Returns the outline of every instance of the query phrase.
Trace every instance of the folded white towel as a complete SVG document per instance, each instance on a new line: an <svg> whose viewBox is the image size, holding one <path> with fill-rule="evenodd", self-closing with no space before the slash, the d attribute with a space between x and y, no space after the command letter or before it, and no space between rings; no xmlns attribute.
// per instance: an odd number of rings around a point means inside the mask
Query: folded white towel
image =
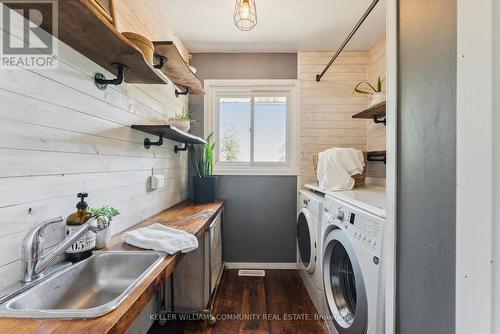
<svg viewBox="0 0 500 334"><path fill-rule="evenodd" d="M163 251L173 255L179 251L186 253L198 248L198 240L195 236L187 232L172 228L157 223L147 227L125 232L122 237L122 240L130 245L146 249L150 249L158 251Z"/></svg>
<svg viewBox="0 0 500 334"><path fill-rule="evenodd" d="M317 172L317 178L320 187L330 190L349 190L353 188L355 181L351 176L357 174L362 173L365 165L364 158L361 151L350 148L332 148L319 153L319 158Z"/></svg>

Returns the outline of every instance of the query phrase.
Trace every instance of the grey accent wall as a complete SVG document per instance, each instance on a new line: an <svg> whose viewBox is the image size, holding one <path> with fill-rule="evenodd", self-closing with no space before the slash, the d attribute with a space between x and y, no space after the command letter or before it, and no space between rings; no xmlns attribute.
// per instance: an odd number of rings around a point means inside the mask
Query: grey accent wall
<svg viewBox="0 0 500 334"><path fill-rule="evenodd" d="M456 207L455 194L456 174L455 170L456 126L456 0L401 0L399 15L399 82L398 169L398 259L397 334L446 334L455 332L455 225Z"/></svg>
<svg viewBox="0 0 500 334"><path fill-rule="evenodd" d="M220 178L218 190L219 197L224 198L228 201L224 217L224 245L223 252L225 261L234 262L296 262L296 248L295 244L296 230L296 209L297 189L296 176L224 176Z"/></svg>
<svg viewBox="0 0 500 334"><path fill-rule="evenodd" d="M227 200L224 219L223 238L224 260L232 262L296 262L295 231L297 180L296 176L219 176L218 197ZM199 53L193 55L191 63L197 70L197 75L200 80L209 79L297 79L297 54L293 53L252 54L230 53ZM197 96L191 95L189 99L189 108L195 118L199 121L200 125L191 131L197 135L204 136L203 129L203 96Z"/></svg>

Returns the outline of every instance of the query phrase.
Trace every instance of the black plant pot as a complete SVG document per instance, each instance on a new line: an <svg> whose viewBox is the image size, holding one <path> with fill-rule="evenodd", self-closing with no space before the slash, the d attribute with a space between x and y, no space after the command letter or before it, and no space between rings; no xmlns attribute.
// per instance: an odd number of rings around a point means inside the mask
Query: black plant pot
<svg viewBox="0 0 500 334"><path fill-rule="evenodd" d="M216 191L217 177L212 175L213 176L209 176L203 177L193 176L193 192L194 202L202 204L203 203L210 203L215 201Z"/></svg>

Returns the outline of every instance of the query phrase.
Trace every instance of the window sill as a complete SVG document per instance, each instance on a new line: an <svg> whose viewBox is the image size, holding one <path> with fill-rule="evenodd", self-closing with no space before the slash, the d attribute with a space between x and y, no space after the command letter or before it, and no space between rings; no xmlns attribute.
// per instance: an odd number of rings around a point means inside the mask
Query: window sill
<svg viewBox="0 0 500 334"><path fill-rule="evenodd" d="M299 176L297 169L284 167L277 168L261 167L251 167L253 168L244 167L240 168L230 167L223 168L219 167L214 167L214 175L235 175L248 176L252 175L259 176L280 176L278 175L287 176Z"/></svg>

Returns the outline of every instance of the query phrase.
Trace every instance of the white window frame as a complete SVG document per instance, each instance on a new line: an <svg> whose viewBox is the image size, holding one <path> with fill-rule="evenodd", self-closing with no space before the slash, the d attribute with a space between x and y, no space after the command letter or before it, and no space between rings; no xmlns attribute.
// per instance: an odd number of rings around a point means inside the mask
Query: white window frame
<svg viewBox="0 0 500 334"><path fill-rule="evenodd" d="M217 153L214 169L214 174L219 175L298 175L299 147L300 138L299 119L299 93L298 80L292 80L275 79L271 80L205 80L204 87L206 94L204 98L204 132L206 136L211 133L214 133ZM218 150L219 148L217 129L218 131L218 119L219 97L228 95L251 96L259 95L266 96L273 95L273 92L278 92L287 98L287 105L288 109L287 118L287 160L285 163L279 162L253 162L249 163L241 162L220 162Z"/></svg>

